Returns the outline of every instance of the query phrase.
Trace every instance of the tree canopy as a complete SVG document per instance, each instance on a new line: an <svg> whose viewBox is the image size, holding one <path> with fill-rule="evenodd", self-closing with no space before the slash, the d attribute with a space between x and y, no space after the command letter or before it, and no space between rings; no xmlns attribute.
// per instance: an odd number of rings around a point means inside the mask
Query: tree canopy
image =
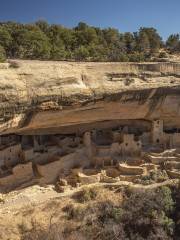
<svg viewBox="0 0 180 240"><path fill-rule="evenodd" d="M130 33L131 32L120 33L117 29L111 28L107 28L103 29L90 26L85 23L81 22L74 28L69 29L57 24L49 24L45 21L40 20L32 24L24 24L13 22L6 22L0 23L0 61L4 61L5 57L10 58L30 59L51 60L94 61L149 61L152 57L158 55L160 47L165 47L172 52L180 51L180 39L178 34L171 35L165 44L162 40L156 29L152 28L140 28L138 32Z"/></svg>
<svg viewBox="0 0 180 240"><path fill-rule="evenodd" d="M166 45L169 50L173 52L180 52L180 35L178 34L172 34L172 36L171 34L167 40Z"/></svg>

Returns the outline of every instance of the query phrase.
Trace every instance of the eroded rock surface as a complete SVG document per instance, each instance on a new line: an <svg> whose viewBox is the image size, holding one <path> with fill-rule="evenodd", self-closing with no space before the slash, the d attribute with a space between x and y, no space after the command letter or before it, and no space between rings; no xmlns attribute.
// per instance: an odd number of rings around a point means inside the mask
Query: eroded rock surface
<svg viewBox="0 0 180 240"><path fill-rule="evenodd" d="M151 118L157 116L165 118L175 117L178 114L180 74L180 63L88 63L33 61L16 61L19 68L13 68L8 63L0 64L0 118L1 122L0 127L1 131L9 129L10 126L15 127L24 120L23 124L37 130L49 126L49 128L70 124L74 124L123 118L124 119ZM42 117L44 121L39 121ZM52 112L43 112L47 110Z"/></svg>
<svg viewBox="0 0 180 240"><path fill-rule="evenodd" d="M178 165L180 142L180 63L171 62L161 63L86 63L64 62L32 61L25 61L13 60L17 63L13 65L8 63L0 64L0 177L0 187L4 190L11 189L14 185L14 169L28 166L28 178L22 174L16 176L18 183L24 186L31 183L49 184L56 181L59 177L63 179L71 175L71 169L81 167L88 170L99 169L106 171L102 179L109 181L124 180L133 181L140 177L147 176L152 169L144 166L148 165L157 170L159 164L165 164L170 177L178 176L179 163ZM81 175L81 182L98 178L93 171L89 179L83 171ZM171 157L161 154L168 150L175 149ZM129 172L137 170L141 168L142 174L130 174ZM117 164L121 164L121 172ZM169 163L173 158L174 164Z"/></svg>

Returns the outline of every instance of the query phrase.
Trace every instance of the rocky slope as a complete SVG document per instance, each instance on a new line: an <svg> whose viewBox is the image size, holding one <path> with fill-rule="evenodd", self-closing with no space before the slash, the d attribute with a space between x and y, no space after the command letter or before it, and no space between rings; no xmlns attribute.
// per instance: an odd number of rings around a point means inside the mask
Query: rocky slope
<svg viewBox="0 0 180 240"><path fill-rule="evenodd" d="M160 118L164 120L165 126L169 126L180 127L179 115L180 113L180 63L94 63L57 62L41 61L27 61L13 60L12 63L0 63L0 130L1 134L9 132L18 132L22 134L61 132L71 132L70 126L84 126L98 122L113 121L121 119L151 119Z"/></svg>

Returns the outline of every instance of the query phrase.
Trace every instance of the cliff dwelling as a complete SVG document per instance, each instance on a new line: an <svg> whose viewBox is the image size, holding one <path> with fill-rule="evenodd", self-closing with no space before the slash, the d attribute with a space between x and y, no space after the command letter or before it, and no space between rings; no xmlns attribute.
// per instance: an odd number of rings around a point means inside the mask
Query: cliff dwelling
<svg viewBox="0 0 180 240"><path fill-rule="evenodd" d="M81 127L74 126L71 133L55 134L46 134L44 129L43 134L39 135L9 134L1 135L0 140L1 145L0 152L0 184L2 189L10 189L19 185L31 182L35 180L41 184L49 184L55 182L60 177L67 179L73 169L78 169L76 174L80 174L80 180L82 175L88 176L88 172L92 171L90 182L92 182L92 175L97 182L97 174L103 173L109 181L114 180L133 180L147 173L150 169L159 167L161 163L168 163L167 171L172 177L173 173L179 174L174 168L180 169L180 158L178 152L180 145L180 134L179 129L166 129L163 124L163 120L157 119L152 121L140 120L127 120L103 123L96 126L96 123L92 124L90 129L85 131L80 131Z"/></svg>
<svg viewBox="0 0 180 240"><path fill-rule="evenodd" d="M108 63L84 63L80 64L40 62L33 63L20 61L20 69L11 71L4 63L0 70L3 77L14 76L18 91L13 90L8 92L9 98L1 88L1 99L7 103L7 109L1 109L0 140L0 191L9 191L18 187L23 187L35 184L47 184L58 183L59 188L63 191L70 187L76 187L81 185L102 182L111 183L121 181L127 181L136 183L145 179L150 179L151 173L162 172L166 178L180 178L180 137L179 108L180 104L179 95L180 91L179 87L180 65L175 63L131 64L116 63L112 64ZM134 79L128 85L123 81L130 76ZM29 82L28 75L32 73L31 77L35 81ZM23 81L19 76L19 72L23 72ZM30 85L24 88L22 81ZM173 78L175 85L170 85ZM82 73L87 75L82 79ZM71 83L67 82L71 76ZM49 79L43 79L45 75ZM160 84L156 82L161 79ZM146 76L146 80L141 76Z"/></svg>

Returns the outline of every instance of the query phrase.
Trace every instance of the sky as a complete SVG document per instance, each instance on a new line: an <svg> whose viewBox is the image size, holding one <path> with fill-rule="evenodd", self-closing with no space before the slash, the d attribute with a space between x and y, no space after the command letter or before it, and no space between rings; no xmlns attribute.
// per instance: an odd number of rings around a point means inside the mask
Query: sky
<svg viewBox="0 0 180 240"><path fill-rule="evenodd" d="M60 24L67 27L75 27L80 21L85 22L90 25L104 28L109 27L117 28L121 32L135 32L141 27L152 27L156 28L164 40L172 33L180 33L180 0L0 0L0 21L15 21L25 23L31 23L37 20L42 19L52 23Z"/></svg>

